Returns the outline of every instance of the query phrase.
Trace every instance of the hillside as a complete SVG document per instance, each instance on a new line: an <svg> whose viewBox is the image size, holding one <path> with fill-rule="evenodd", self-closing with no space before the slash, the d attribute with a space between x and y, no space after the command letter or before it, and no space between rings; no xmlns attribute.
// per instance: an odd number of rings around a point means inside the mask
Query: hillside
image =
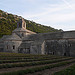
<svg viewBox="0 0 75 75"><path fill-rule="evenodd" d="M18 16L16 15L10 14L1 10L0 11L0 37L2 37L4 35L10 35L13 30L17 27L17 22L20 18L22 16ZM27 20L25 19L27 27L27 29L28 29L34 32L39 33L53 32L58 32L62 30L60 29L61 30L55 29L49 26L45 26L34 22L29 20Z"/></svg>

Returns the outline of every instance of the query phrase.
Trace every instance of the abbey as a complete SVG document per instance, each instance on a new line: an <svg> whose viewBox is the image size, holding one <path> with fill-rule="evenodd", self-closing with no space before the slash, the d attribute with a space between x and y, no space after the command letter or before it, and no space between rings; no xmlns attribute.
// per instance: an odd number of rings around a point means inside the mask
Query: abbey
<svg viewBox="0 0 75 75"><path fill-rule="evenodd" d="M10 52L19 53L34 54L49 54L54 55L69 56L75 56L75 31L68 31L62 32L58 32L50 33L52 32L48 33L38 33L38 34L34 32L30 31L26 29L26 23L23 18L22 19L21 18L17 24L17 28L12 32L12 35L4 35L0 40L0 52Z"/></svg>

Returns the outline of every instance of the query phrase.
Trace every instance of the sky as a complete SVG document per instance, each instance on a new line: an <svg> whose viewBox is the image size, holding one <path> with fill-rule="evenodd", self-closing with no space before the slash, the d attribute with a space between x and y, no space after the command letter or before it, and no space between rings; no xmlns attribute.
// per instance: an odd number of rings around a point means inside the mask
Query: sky
<svg viewBox="0 0 75 75"><path fill-rule="evenodd" d="M75 30L75 0L0 0L0 10L2 10L6 12L21 16L24 18L35 22L41 24L48 26L50 26L57 29L61 29L65 31Z"/></svg>

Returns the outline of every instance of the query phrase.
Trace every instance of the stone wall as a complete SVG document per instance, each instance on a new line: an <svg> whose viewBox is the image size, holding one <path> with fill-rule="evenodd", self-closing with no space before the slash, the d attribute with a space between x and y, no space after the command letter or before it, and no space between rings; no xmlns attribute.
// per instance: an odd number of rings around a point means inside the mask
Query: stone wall
<svg viewBox="0 0 75 75"><path fill-rule="evenodd" d="M15 41L10 41L6 40L8 41L4 41L4 52L13 52L18 53L18 48L22 42L23 41L19 41L13 40Z"/></svg>
<svg viewBox="0 0 75 75"><path fill-rule="evenodd" d="M41 46L41 50L39 49L41 52L41 54L49 54L56 55L69 56L75 56L75 31L66 31L68 32L64 32L50 33L42 33L35 35L33 36L35 37L30 37L35 39L33 40L38 40L39 42L39 43ZM35 47L37 48L36 45ZM42 43L42 41L43 41L43 42ZM40 44L40 43L41 43L42 44Z"/></svg>
<svg viewBox="0 0 75 75"><path fill-rule="evenodd" d="M22 32L15 32L15 34L18 34L16 35L13 35L13 40L11 35L11 38L8 38L8 40L4 40L6 41L3 40L3 43L0 42L1 43L0 46L1 49L1 45L5 47L4 48L3 51L6 52L12 52L19 53L34 54L49 54L54 55L69 56L74 56L75 58L75 31L69 31L65 32L61 32L47 33L42 33L29 35L25 36L22 38L21 39L19 37L22 37ZM15 36L15 39L17 38L16 37L20 39L17 39L19 40L14 40L14 36ZM23 34L26 35L26 34L27 33ZM16 36L18 35L19 35L20 36Z"/></svg>

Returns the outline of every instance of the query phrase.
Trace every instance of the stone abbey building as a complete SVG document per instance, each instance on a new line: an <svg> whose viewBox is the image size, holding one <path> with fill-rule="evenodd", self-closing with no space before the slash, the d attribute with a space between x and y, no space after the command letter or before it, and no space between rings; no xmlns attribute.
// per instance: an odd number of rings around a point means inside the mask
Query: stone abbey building
<svg viewBox="0 0 75 75"><path fill-rule="evenodd" d="M70 31L60 32L56 32L50 33L52 32L48 33L38 33L38 34L34 32L30 31L26 29L26 21L25 23L24 19L19 19L21 20L17 23L17 27L12 33L12 35L4 35L0 40L0 52L10 52L19 53L34 54L50 54L54 55L69 56L75 56L75 31Z"/></svg>

